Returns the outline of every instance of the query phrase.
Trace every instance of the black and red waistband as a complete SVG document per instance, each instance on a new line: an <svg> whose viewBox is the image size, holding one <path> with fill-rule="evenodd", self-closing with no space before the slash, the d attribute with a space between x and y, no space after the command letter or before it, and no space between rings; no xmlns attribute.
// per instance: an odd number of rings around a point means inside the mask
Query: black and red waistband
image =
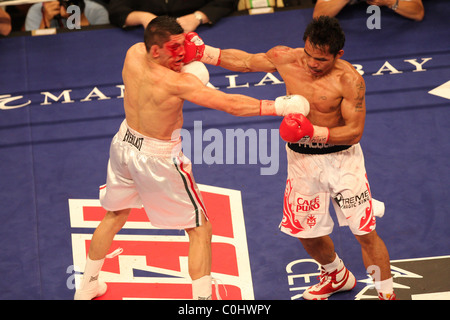
<svg viewBox="0 0 450 320"><path fill-rule="evenodd" d="M343 151L348 149L353 145L331 145L319 143L302 144L296 143L287 143L288 146L292 151L303 154L328 154Z"/></svg>

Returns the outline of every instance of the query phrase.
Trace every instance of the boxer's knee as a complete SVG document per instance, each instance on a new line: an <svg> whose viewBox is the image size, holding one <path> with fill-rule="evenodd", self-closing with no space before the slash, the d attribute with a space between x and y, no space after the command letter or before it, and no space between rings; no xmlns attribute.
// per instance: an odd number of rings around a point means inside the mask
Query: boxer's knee
<svg viewBox="0 0 450 320"><path fill-rule="evenodd" d="M379 237L376 231L377 230L375 230L363 235L355 235L355 237L360 244L362 248L369 247L373 247L379 239Z"/></svg>
<svg viewBox="0 0 450 320"><path fill-rule="evenodd" d="M210 243L212 238L212 226L209 220L207 219L206 218L204 214L202 212L201 216L202 222L200 226L194 228L186 229L187 232L190 238L200 240L200 241Z"/></svg>
<svg viewBox="0 0 450 320"><path fill-rule="evenodd" d="M105 214L104 220L110 227L114 233L116 233L120 231L126 222L130 213L131 209L123 209L125 210L113 211L107 211L106 216Z"/></svg>

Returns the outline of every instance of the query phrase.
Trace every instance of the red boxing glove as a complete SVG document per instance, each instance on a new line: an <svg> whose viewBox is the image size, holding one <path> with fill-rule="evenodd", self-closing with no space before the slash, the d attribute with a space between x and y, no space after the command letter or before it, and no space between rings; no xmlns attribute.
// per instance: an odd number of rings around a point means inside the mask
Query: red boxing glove
<svg viewBox="0 0 450 320"><path fill-rule="evenodd" d="M325 127L315 126L302 114L287 114L283 119L280 125L279 131L282 139L287 142L295 143L300 142L327 143L329 136L329 129Z"/></svg>
<svg viewBox="0 0 450 320"><path fill-rule="evenodd" d="M190 32L185 35L184 47L185 49L185 55L183 61L186 64L192 61L200 61L203 56L204 51L205 49L205 45L203 41L198 35L198 34L194 32Z"/></svg>
<svg viewBox="0 0 450 320"><path fill-rule="evenodd" d="M281 137L284 141L293 143L297 142L306 136L312 137L314 132L313 126L309 120L302 114L298 113L299 114L289 114L284 117L280 125L279 131Z"/></svg>
<svg viewBox="0 0 450 320"><path fill-rule="evenodd" d="M184 44L185 50L185 56L183 60L184 64L186 64L194 60L196 61L200 61L207 64L218 65L220 64L220 60L221 50L204 44L203 40L199 36L196 32L190 32L185 35L185 40Z"/></svg>

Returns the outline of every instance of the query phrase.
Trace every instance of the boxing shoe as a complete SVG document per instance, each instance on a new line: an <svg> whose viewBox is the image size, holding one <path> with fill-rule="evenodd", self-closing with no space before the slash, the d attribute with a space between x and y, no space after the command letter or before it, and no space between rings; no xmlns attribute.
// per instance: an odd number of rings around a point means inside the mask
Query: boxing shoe
<svg viewBox="0 0 450 320"><path fill-rule="evenodd" d="M390 294L386 294L379 292L378 295L379 300L396 300L396 294L394 293Z"/></svg>
<svg viewBox="0 0 450 320"><path fill-rule="evenodd" d="M107 285L105 282L101 281L97 281L96 285L92 285L88 288L84 289L77 289L74 296L74 300L91 300L95 298L99 297L105 294L107 290Z"/></svg>
<svg viewBox="0 0 450 320"><path fill-rule="evenodd" d="M330 296L335 293L343 291L348 291L353 289L356 285L356 280L353 274L344 266L339 270L335 270L334 272L328 273L321 267L321 273L319 277L320 282L317 284L312 286L305 290L303 294L303 298L307 300L326 300Z"/></svg>

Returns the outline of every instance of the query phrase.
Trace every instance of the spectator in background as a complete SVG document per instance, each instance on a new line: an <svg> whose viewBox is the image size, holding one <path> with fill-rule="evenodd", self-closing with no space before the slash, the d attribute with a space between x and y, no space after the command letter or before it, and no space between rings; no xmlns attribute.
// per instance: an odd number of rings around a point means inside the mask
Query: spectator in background
<svg viewBox="0 0 450 320"><path fill-rule="evenodd" d="M79 6L81 10L80 25L81 27L91 25L109 24L108 12L105 7L95 2L87 0L60 0L58 1L53 1L41 3L37 3L30 7L25 22L25 29L26 31L49 28L61 28L66 27L67 18L69 18L71 14L67 13L67 8L71 5Z"/></svg>
<svg viewBox="0 0 450 320"><path fill-rule="evenodd" d="M135 26L142 25L145 29L149 22L159 15L166 15L177 18L178 23L182 26L185 32L195 31L200 24L214 24L222 18L232 13L237 8L238 0L138 0L110 0L108 8L110 21L114 25L121 27Z"/></svg>
<svg viewBox="0 0 450 320"><path fill-rule="evenodd" d="M334 17L348 4L353 4L361 2L365 2L370 5L375 5L380 7L385 6L391 9L401 16L414 20L419 21L423 20L424 16L424 8L422 0L317 0L314 10L313 14L313 18L323 15Z"/></svg>
<svg viewBox="0 0 450 320"><path fill-rule="evenodd" d="M6 36L10 33L12 28L10 15L1 7L0 8L0 35Z"/></svg>

